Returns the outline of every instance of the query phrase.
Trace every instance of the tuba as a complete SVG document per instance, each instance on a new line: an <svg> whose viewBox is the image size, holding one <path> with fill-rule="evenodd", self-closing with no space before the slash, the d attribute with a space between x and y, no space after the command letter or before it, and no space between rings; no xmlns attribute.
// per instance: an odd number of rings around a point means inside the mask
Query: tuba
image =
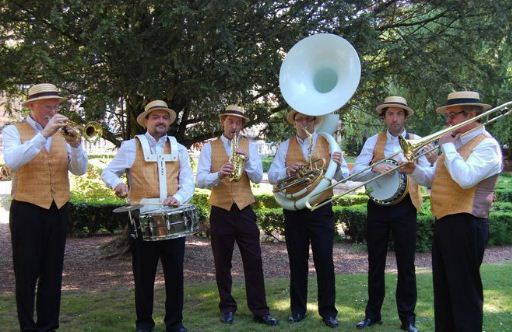
<svg viewBox="0 0 512 332"><path fill-rule="evenodd" d="M245 157L244 155L236 152L239 146L240 142L240 133L234 133L232 138L230 147L231 151L229 158L229 162L234 166L234 170L232 174L227 178L231 182L238 182L241 178L244 169Z"/></svg>
<svg viewBox="0 0 512 332"><path fill-rule="evenodd" d="M321 118L315 129L318 134L327 140L330 154L342 151L332 135L337 128L339 115L333 113L343 106L352 97L359 83L361 68L360 61L356 51L348 41L337 35L322 33L305 38L294 45L286 56L280 69L279 81L281 93L289 106L301 113ZM320 160L312 161L310 150L307 164L300 171L299 176L286 178L275 185L273 192L277 203L285 209L290 210L299 210L305 208L310 197L318 195L330 185L337 169L337 164L331 160L327 166Z"/></svg>

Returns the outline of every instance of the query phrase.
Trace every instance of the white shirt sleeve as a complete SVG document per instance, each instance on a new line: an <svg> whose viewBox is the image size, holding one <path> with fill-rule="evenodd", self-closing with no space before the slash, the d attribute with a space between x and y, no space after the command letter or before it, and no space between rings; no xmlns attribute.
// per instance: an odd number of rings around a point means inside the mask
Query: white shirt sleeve
<svg viewBox="0 0 512 332"><path fill-rule="evenodd" d="M201 150L198 163L196 181L197 187L202 188L211 188L217 185L220 181L220 177L218 172L211 173L211 143L206 143Z"/></svg>
<svg viewBox="0 0 512 332"><path fill-rule="evenodd" d="M44 149L47 142L50 138L46 138L39 132L31 139L21 144L21 138L15 125L9 125L2 130L4 145L4 159L6 164L12 171L16 171L29 162ZM68 158L68 168L70 172L76 175L86 174L88 158L82 143L79 147L75 148L66 143L66 146Z"/></svg>
<svg viewBox="0 0 512 332"><path fill-rule="evenodd" d="M136 148L135 139L122 142L122 143L115 157L114 158L103 171L101 177L105 184L113 190L118 184L122 182L120 176L124 173L129 171L133 164L135 160L135 152Z"/></svg>
<svg viewBox="0 0 512 332"><path fill-rule="evenodd" d="M257 146L255 142L249 140L249 158L245 161L244 169L248 176L251 182L256 183L261 182L263 174L262 160L258 152Z"/></svg>
<svg viewBox="0 0 512 332"><path fill-rule="evenodd" d="M281 180L287 177L286 170L286 156L289 144L289 139L280 144L269 169L268 173L268 177L269 183L273 184L277 184Z"/></svg>
<svg viewBox="0 0 512 332"><path fill-rule="evenodd" d="M495 139L491 138L486 138L477 145L466 160L463 159L452 143L443 144L441 147L444 155L445 165L453 180L464 189L471 188L483 180L489 177L500 173L503 168L501 150Z"/></svg>
<svg viewBox="0 0 512 332"><path fill-rule="evenodd" d="M375 173L369 169L363 172L362 171L367 168L368 168L371 163L373 159L373 154L378 134L367 139L363 146L362 150L358 156L355 161L354 166L351 171L351 174L355 174L361 172L362 172L359 176L354 177L352 180L355 181L365 181L375 176Z"/></svg>
<svg viewBox="0 0 512 332"><path fill-rule="evenodd" d="M182 204L188 202L192 197L194 193L194 184L193 173L190 165L190 161L187 149L182 145L178 143L178 149L180 165L179 178L179 182L178 191L173 196Z"/></svg>

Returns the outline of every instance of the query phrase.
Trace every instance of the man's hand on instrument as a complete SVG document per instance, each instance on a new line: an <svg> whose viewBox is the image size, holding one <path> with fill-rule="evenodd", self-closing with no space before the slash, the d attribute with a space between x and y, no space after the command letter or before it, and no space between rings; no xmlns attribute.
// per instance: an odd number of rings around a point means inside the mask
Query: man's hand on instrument
<svg viewBox="0 0 512 332"><path fill-rule="evenodd" d="M403 173L408 174L412 174L414 171L416 167L416 163L413 161L411 162L406 162L402 164L401 165L399 169L400 172Z"/></svg>
<svg viewBox="0 0 512 332"><path fill-rule="evenodd" d="M169 196L163 201L163 205L172 206L179 206L180 204L180 202L173 196Z"/></svg>
<svg viewBox="0 0 512 332"><path fill-rule="evenodd" d="M388 164L384 163L380 163L380 164L374 166L372 169L373 172L380 174L387 172L394 168L395 166ZM389 172L386 176L390 176L393 172Z"/></svg>
<svg viewBox="0 0 512 332"><path fill-rule="evenodd" d="M48 122L44 128L42 132L42 135L46 138L47 138L54 135L59 129L67 124L68 118L63 115L57 113L52 117L48 120Z"/></svg>
<svg viewBox="0 0 512 332"><path fill-rule="evenodd" d="M124 183L119 183L114 189L116 196L123 198L127 196L128 192L128 186Z"/></svg>
<svg viewBox="0 0 512 332"><path fill-rule="evenodd" d="M296 163L287 166L286 171L287 176L294 176L299 169L304 165L300 163Z"/></svg>
<svg viewBox="0 0 512 332"><path fill-rule="evenodd" d="M221 179L222 179L232 174L234 171L235 170L233 165L229 162L228 162L223 165L222 166L219 172L219 175Z"/></svg>
<svg viewBox="0 0 512 332"><path fill-rule="evenodd" d="M342 152L337 151L332 154L331 159L338 165L342 164L341 163L342 157Z"/></svg>
<svg viewBox="0 0 512 332"><path fill-rule="evenodd" d="M455 144L456 139L457 141L457 136L450 133L443 135L439 140L439 144L440 146L447 143L451 143Z"/></svg>
<svg viewBox="0 0 512 332"><path fill-rule="evenodd" d="M431 151L427 153L426 154L425 156L426 158L430 164L434 164L438 157L438 150L437 148L433 148L435 147L434 144L431 143L424 147L425 152L426 151Z"/></svg>

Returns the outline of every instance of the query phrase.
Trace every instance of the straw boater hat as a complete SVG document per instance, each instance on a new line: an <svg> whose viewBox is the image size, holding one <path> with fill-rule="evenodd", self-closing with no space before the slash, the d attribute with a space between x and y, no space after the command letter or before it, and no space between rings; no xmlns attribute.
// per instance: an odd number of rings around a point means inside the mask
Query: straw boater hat
<svg viewBox="0 0 512 332"><path fill-rule="evenodd" d="M295 121L294 119L295 119L296 114L301 114L308 115L297 111L292 109L287 114L286 118L289 123L293 125L294 125ZM314 116L315 118L315 126L319 124L321 119L322 119L321 116Z"/></svg>
<svg viewBox="0 0 512 332"><path fill-rule="evenodd" d="M170 124L171 124L175 121L176 117L176 112L168 107L167 103L161 100L156 100L149 102L145 107L145 108L144 112L143 112L137 116L137 123L143 127L144 128L146 128L146 119L149 114L154 111L159 110L167 111L169 113L170 117Z"/></svg>
<svg viewBox="0 0 512 332"><path fill-rule="evenodd" d="M65 102L66 98L60 96L57 88L55 85L48 83L43 83L37 84L29 88L28 95L28 99L21 104L25 106L29 103L34 101L46 99L58 99L60 103Z"/></svg>
<svg viewBox="0 0 512 332"><path fill-rule="evenodd" d="M389 96L384 99L384 102L376 107L376 110L379 115L382 115L383 112L386 108L391 107L395 107L404 109L407 112L406 115L408 117L414 114L414 113L413 109L409 107L405 98L400 96Z"/></svg>
<svg viewBox="0 0 512 332"><path fill-rule="evenodd" d="M441 114L447 111L448 108L454 106L480 106L483 112L484 111L489 109L493 106L487 104L481 103L479 95L477 92L469 91L459 91L448 94L447 101L446 105L438 108L436 110L437 113Z"/></svg>
<svg viewBox="0 0 512 332"><path fill-rule="evenodd" d="M240 117L244 120L244 123L250 120L245 116L245 110L243 107L236 105L228 105L225 110L220 111L219 116L220 120L222 121L224 117L228 115Z"/></svg>

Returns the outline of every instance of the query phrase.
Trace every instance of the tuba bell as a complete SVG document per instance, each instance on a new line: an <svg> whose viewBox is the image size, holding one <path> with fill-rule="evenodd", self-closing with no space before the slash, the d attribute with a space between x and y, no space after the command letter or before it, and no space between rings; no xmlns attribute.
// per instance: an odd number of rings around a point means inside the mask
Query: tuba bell
<svg viewBox="0 0 512 332"><path fill-rule="evenodd" d="M343 106L352 96L356 90L359 83L361 67L359 58L356 51L348 41L337 35L322 33L305 38L294 45L286 56L281 66L279 80L281 93L286 102L295 110L303 114L319 117L320 119L315 129L318 134L327 140L330 154L342 151L332 135L337 128L339 115L333 113ZM281 180L274 188L274 197L279 205L288 210L299 210L305 208L310 197L318 195L330 185L337 169L337 165L332 159L327 166L324 161L319 167L317 162L312 162L309 155L308 168L301 170L303 176Z"/></svg>

